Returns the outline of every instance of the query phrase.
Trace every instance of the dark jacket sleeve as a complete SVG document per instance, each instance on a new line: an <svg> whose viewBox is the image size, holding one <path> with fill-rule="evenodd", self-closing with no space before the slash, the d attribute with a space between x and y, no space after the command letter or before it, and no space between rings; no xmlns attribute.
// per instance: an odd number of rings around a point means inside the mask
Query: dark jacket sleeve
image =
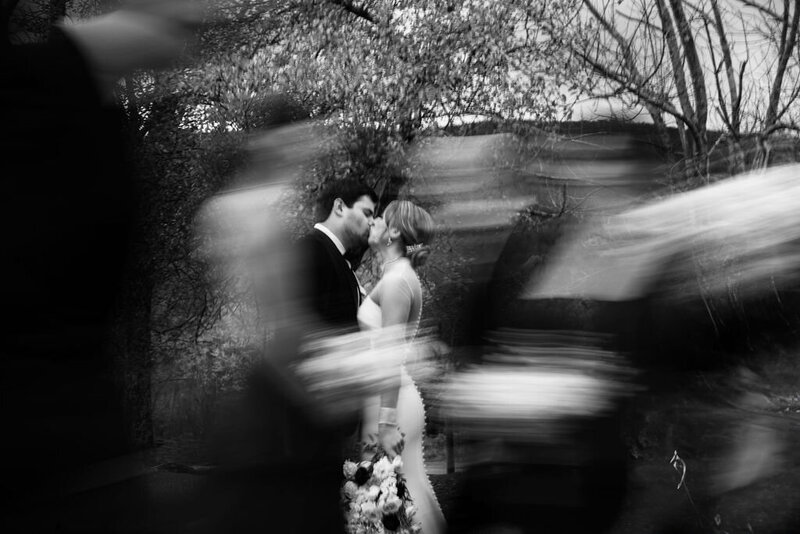
<svg viewBox="0 0 800 534"><path fill-rule="evenodd" d="M354 292L344 260L337 264L334 257L320 237L312 234L301 239L298 243L300 259L297 274L300 278L299 293L302 304L322 322L326 328L334 328L340 330L357 329L356 306L353 297Z"/></svg>

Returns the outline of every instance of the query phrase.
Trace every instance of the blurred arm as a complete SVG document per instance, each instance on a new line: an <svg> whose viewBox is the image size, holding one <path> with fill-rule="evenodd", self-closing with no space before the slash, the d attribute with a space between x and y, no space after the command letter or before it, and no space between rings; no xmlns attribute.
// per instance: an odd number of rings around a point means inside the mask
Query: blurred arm
<svg viewBox="0 0 800 534"><path fill-rule="evenodd" d="M412 295L407 283L402 278L386 278L381 285L380 304L382 312L383 328L396 331L398 328L404 333L407 324L412 302ZM398 429L396 412L400 385L400 376L398 368L397 384L393 388L382 392L379 416L379 440L391 457L393 451L398 453L402 451L403 436ZM401 335L390 341L398 344L397 350L403 350L405 336Z"/></svg>
<svg viewBox="0 0 800 534"><path fill-rule="evenodd" d="M384 329L403 327L407 324L412 302L411 290L402 278L389 278L384 280L381 285L380 304ZM399 387L398 381L398 387L386 392L382 396L381 406L396 410ZM402 344L402 339L394 338L393 342Z"/></svg>

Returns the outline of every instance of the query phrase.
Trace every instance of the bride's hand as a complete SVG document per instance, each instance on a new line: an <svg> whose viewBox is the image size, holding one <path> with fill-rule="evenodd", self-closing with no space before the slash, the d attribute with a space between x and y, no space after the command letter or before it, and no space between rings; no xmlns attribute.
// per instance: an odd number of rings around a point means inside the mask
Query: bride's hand
<svg viewBox="0 0 800 534"><path fill-rule="evenodd" d="M379 443L390 459L402 453L404 442L403 434L399 430L396 425L390 424L380 424L378 437Z"/></svg>
<svg viewBox="0 0 800 534"><path fill-rule="evenodd" d="M370 433L362 435L361 452L361 461L372 461L379 443L379 432L370 432Z"/></svg>

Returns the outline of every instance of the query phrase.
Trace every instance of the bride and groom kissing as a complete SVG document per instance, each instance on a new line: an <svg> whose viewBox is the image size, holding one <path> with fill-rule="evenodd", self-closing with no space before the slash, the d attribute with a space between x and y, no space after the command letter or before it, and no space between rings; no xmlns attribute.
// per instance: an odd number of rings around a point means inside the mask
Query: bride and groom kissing
<svg viewBox="0 0 800 534"><path fill-rule="evenodd" d="M376 216L378 197L371 188L356 180L346 179L331 182L321 193L318 204L326 218L298 243L304 280L306 305L324 325L344 331L366 331L379 338L382 331L399 330L401 337L410 342L416 336L422 313L422 287L415 270L426 262L430 250L429 245L434 235L434 221L423 208L407 200L396 200L387 205L381 218ZM409 492L416 508L416 519L421 522L423 533L434 534L444 531L444 518L424 468L422 443L425 423L425 410L419 391L404 367L400 365L399 378L395 386L364 400L357 432L361 441L377 441L390 457L402 453L403 470ZM348 257L348 252L361 250L368 245L376 260L381 262L381 276L368 295L358 280ZM353 429L351 424L344 431L345 436ZM373 357L380 357L377 350Z"/></svg>
<svg viewBox="0 0 800 534"><path fill-rule="evenodd" d="M377 439L389 456L401 454L404 478L424 534L444 532L444 518L424 469L422 447L425 419L423 400L401 361L415 339L422 312L422 288L415 269L426 261L435 226L428 212L405 199L391 202L377 218L378 197L373 190L356 179L329 180L317 201L319 223L306 235L292 244L283 231L278 211L265 209L259 198L280 198L281 184L270 194L270 183L258 188L243 188L221 196L207 208L209 227L225 270L253 281L252 291L269 332L267 343L258 354L243 395L221 421L219 432L219 463L224 464L202 504L211 531L295 533L299 534L346 533L340 494L345 481L341 466L355 443ZM363 290L348 258L369 245L382 273L369 295Z"/></svg>

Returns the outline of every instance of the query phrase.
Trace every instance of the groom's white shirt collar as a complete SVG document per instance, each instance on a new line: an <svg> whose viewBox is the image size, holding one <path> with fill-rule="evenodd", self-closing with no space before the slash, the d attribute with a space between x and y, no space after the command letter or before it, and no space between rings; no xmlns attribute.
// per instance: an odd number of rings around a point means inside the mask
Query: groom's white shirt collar
<svg viewBox="0 0 800 534"><path fill-rule="evenodd" d="M317 223L313 227L326 235L334 244L341 255L344 256L344 246L337 236L321 223ZM358 290L361 294L362 300L367 294L367 292L362 285L355 273L352 274L354 276L358 285ZM348 259L345 259L348 267L353 268Z"/></svg>
<svg viewBox="0 0 800 534"><path fill-rule="evenodd" d="M328 237L334 244L339 251L343 257L346 251L344 246L334 233L329 229L321 223L316 223L313 228L320 231Z"/></svg>
<svg viewBox="0 0 800 534"><path fill-rule="evenodd" d="M345 248L341 242L330 229L326 227L321 223L315 223L314 228L320 231L328 237L334 244L343 257L345 254ZM353 273L357 283L362 299L367 295L366 291L359 281L357 276ZM352 266L349 260L345 259L348 265L352 270Z"/></svg>

